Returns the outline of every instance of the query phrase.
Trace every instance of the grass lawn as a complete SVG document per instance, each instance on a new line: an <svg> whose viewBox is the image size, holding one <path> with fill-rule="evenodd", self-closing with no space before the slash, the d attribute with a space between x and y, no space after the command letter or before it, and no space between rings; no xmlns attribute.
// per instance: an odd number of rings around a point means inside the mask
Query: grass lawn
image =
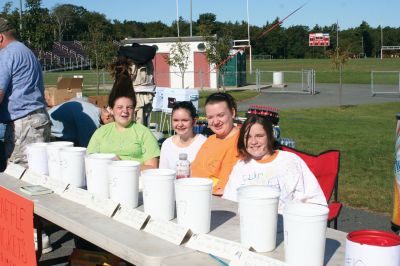
<svg viewBox="0 0 400 266"><path fill-rule="evenodd" d="M303 69L314 69L316 72L316 83L339 83L339 71L333 69L332 63L330 59L274 59L272 60L253 60L253 70L268 71L299 71ZM396 58L392 59L383 59L370 58L366 59L353 59L346 62L343 67L343 83L354 84L369 84L371 81L371 71L400 71L400 59ZM395 75L391 75L389 78L385 78L382 82L388 84L395 82L398 84L399 74ZM249 80L252 80L252 77L248 77ZM249 64L246 65L249 69Z"/></svg>
<svg viewBox="0 0 400 266"><path fill-rule="evenodd" d="M336 107L328 108L293 110L285 110L280 112L280 124L282 136L293 138L296 142L296 148L315 154L322 152L328 149L337 149L341 151L341 156L339 180L339 198L344 204L359 208L388 213L392 211L394 168L394 150L396 121L395 116L400 110L400 103L385 103L383 104L372 104L341 108Z"/></svg>

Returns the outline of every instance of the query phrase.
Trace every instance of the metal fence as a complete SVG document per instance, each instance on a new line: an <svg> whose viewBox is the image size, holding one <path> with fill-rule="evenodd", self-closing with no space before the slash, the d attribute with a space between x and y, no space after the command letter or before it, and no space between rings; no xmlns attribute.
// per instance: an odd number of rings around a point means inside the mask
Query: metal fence
<svg viewBox="0 0 400 266"><path fill-rule="evenodd" d="M256 85L258 90L265 90L266 92L283 93L292 93L311 94L315 94L315 71L311 69L312 70L290 71L262 71L256 70L255 79L256 77Z"/></svg>
<svg viewBox="0 0 400 266"><path fill-rule="evenodd" d="M218 78L215 74L215 72L207 73L188 71L185 74L185 80L184 87L194 88L195 87L201 89L210 87L210 75L213 74L213 78L218 79L214 84L218 83L220 87L224 86L228 88L246 87L246 89L264 90L268 92L283 93L298 93L315 94L315 70L287 71L261 71L257 70L252 72L224 72L219 74ZM113 85L113 80L109 72L103 71L98 74L92 71L65 71L61 72L44 72L44 81L46 86L56 86L59 77L68 77L81 76L84 78L83 89L86 91L92 91L97 89L99 83L99 90L109 91ZM181 87L181 74L177 72L166 72L164 73L155 73L154 78L156 84L160 84L161 80L169 79L171 87ZM281 73L282 77L282 84L278 84L274 78L274 73Z"/></svg>
<svg viewBox="0 0 400 266"><path fill-rule="evenodd" d="M371 92L372 96L374 96L378 94L400 94L400 71L371 71Z"/></svg>

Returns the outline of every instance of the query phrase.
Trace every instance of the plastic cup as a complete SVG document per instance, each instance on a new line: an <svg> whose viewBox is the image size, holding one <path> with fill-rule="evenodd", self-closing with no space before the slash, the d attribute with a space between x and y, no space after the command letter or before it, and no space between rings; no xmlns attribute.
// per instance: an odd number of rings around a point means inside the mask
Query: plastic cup
<svg viewBox="0 0 400 266"><path fill-rule="evenodd" d="M240 229L241 243L245 245L250 246L258 252L266 252L274 250L276 246L277 220L278 214L278 206L280 193L279 189L265 186L250 185L252 186L243 186L238 189L238 196L240 220Z"/></svg>
<svg viewBox="0 0 400 266"><path fill-rule="evenodd" d="M344 265L375 265L396 266L400 265L400 236L388 232L376 230L361 230L357 231L354 231L348 234L346 240L345 260Z"/></svg>
<svg viewBox="0 0 400 266"><path fill-rule="evenodd" d="M71 186L80 188L85 187L86 183L85 176L85 170L84 157L86 153L86 148L80 147L64 147L60 149L60 155L61 177L62 181L71 185Z"/></svg>
<svg viewBox="0 0 400 266"><path fill-rule="evenodd" d="M174 181L176 177L176 171L169 169L150 169L142 171L143 190L144 212L148 214L153 218L156 218L166 220L171 220L174 218L175 208Z"/></svg>
<svg viewBox="0 0 400 266"><path fill-rule="evenodd" d="M211 211L212 185L212 180L205 178L183 178L175 181L176 208L177 208L177 223L189 228L194 232L199 233L207 233L210 231Z"/></svg>
<svg viewBox="0 0 400 266"><path fill-rule="evenodd" d="M61 174L60 153L60 149L64 147L71 147L73 146L73 142L65 141L55 141L57 142L52 142L48 143L47 147L48 168L48 173L50 177L58 179L61 179Z"/></svg>
<svg viewBox="0 0 400 266"><path fill-rule="evenodd" d="M136 161L112 161L108 166L109 193L111 199L122 204L124 206L135 208L138 206L139 180L140 170L140 163Z"/></svg>
<svg viewBox="0 0 400 266"><path fill-rule="evenodd" d="M287 265L306 266L322 266L324 262L324 258L326 237L327 218L328 218L329 209L325 206L315 204L299 203L288 203L283 211L284 229L284 236L285 258Z"/></svg>
<svg viewBox="0 0 400 266"><path fill-rule="evenodd" d="M36 142L38 143L32 143L27 145L26 149L26 153L28 162L28 165L29 169L36 173L46 175L48 174L47 152L46 149L48 143L40 142Z"/></svg>
<svg viewBox="0 0 400 266"><path fill-rule="evenodd" d="M108 167L111 162L117 158L115 154L109 153L93 153L85 157L86 176L87 184L87 190L97 196L104 198L109 198L109 188L108 171Z"/></svg>

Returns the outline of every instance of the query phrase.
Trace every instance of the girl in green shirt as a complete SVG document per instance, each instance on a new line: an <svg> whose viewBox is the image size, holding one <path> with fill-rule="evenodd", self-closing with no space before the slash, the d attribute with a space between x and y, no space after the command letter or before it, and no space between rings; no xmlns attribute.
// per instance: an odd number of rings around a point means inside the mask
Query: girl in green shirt
<svg viewBox="0 0 400 266"><path fill-rule="evenodd" d="M114 122L105 125L96 130L91 139L87 148L87 153L114 153L122 160L131 160L140 161L142 169L158 168L158 158L160 154L159 146L156 139L149 129L142 125L134 123L134 112L136 103L135 94L129 74L128 70L123 70L117 77L109 97L109 109L114 118Z"/></svg>

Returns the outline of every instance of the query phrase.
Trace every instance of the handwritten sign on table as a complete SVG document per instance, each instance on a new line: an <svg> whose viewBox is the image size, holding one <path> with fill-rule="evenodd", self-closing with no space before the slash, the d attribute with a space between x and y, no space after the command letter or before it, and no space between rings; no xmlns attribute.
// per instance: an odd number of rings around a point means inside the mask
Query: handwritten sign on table
<svg viewBox="0 0 400 266"><path fill-rule="evenodd" d="M243 252L249 250L249 247L244 246L239 243L220 238L216 237L206 234L194 234L189 240L185 247L187 247L200 251L213 254L216 256L224 258L229 260L233 260L235 256L238 252Z"/></svg>
<svg viewBox="0 0 400 266"><path fill-rule="evenodd" d="M45 176L41 174L36 173L28 169L27 169L22 177L22 180L32 184L35 185L40 185L44 183L45 183Z"/></svg>
<svg viewBox="0 0 400 266"><path fill-rule="evenodd" d="M86 207L95 211L103 214L109 217L111 217L118 207L119 203L113 201L107 198L97 197L99 196L93 196L89 202L86 206Z"/></svg>
<svg viewBox="0 0 400 266"><path fill-rule="evenodd" d="M143 225L147 220L149 216L149 215L145 213L135 209L126 207L121 207L112 218L120 222L136 229L139 230L141 229Z"/></svg>
<svg viewBox="0 0 400 266"><path fill-rule="evenodd" d="M62 197L68 199L74 202L85 206L89 204L93 195L86 190L83 189L70 186L64 191L64 192L59 195Z"/></svg>
<svg viewBox="0 0 400 266"><path fill-rule="evenodd" d="M286 262L281 261L268 257L264 255L249 251L242 251L244 252L239 252L235 254L234 259L230 262L229 266L287 266Z"/></svg>
<svg viewBox="0 0 400 266"><path fill-rule="evenodd" d="M4 172L4 173L13 177L19 179L21 178L26 169L26 168L23 167L17 164L12 163L8 163L7 166L7 167Z"/></svg>
<svg viewBox="0 0 400 266"><path fill-rule="evenodd" d="M68 184L64 183L62 180L46 176L44 176L44 182L42 185L53 190L56 194L60 194L64 192L64 191L68 186Z"/></svg>
<svg viewBox="0 0 400 266"><path fill-rule="evenodd" d="M36 265L36 258L33 235L33 214L34 206L33 202L19 195L0 186L0 230L1 234L0 249L0 265L14 265L23 266Z"/></svg>
<svg viewBox="0 0 400 266"><path fill-rule="evenodd" d="M144 227L144 231L177 245L180 245L185 237L189 230L189 228L184 227L173 222L160 220L156 219L150 219L145 228Z"/></svg>

